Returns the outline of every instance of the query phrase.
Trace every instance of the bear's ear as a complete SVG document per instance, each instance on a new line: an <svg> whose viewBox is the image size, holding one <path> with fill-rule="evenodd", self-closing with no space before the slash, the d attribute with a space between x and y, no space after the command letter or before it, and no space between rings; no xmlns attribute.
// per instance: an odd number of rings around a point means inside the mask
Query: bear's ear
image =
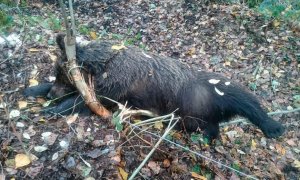
<svg viewBox="0 0 300 180"><path fill-rule="evenodd" d="M65 46L64 39L66 35L64 34L58 34L56 38L56 42L60 49L64 52L65 52Z"/></svg>

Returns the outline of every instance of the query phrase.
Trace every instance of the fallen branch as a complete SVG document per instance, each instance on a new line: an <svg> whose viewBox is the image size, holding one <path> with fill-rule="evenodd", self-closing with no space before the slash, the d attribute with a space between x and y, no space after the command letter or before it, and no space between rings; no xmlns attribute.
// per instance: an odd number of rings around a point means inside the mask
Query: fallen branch
<svg viewBox="0 0 300 180"><path fill-rule="evenodd" d="M111 117L111 113L97 100L94 89L92 88L94 84L90 83L90 87L86 84L85 80L80 71L79 67L76 62L75 36L76 34L75 27L75 23L73 9L71 0L69 0L69 6L71 18L71 28L70 28L65 9L62 0L59 1L62 10L62 14L64 19L67 34L64 39L65 49L68 61L66 66L73 82L79 92L87 105L90 109L93 112L97 115L98 115L104 118L108 118Z"/></svg>

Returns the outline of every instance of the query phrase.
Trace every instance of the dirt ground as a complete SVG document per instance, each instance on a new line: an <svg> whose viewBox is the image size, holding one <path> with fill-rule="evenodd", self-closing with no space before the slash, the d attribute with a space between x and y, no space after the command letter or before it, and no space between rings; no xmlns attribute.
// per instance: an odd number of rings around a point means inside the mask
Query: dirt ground
<svg viewBox="0 0 300 180"><path fill-rule="evenodd" d="M12 8L8 11L13 15L15 24L4 34L10 42L0 43L0 178L11 179L113 179L121 178L127 179L149 153L164 131L160 124L156 123L131 132L130 126L126 125L120 134L111 123L95 116L78 116L74 115L63 117L44 115L41 110L46 98L25 98L21 92L30 85L53 81L54 69L58 49L55 44L55 35L64 29L59 20L60 10L56 4L34 1L25 8ZM81 38L87 40L99 40L108 39L139 47L144 50L175 58L203 70L217 72L241 83L256 95L268 112L289 111L300 107L300 32L284 22L277 20L267 20L256 12L243 5L206 4L193 0L178 0L149 1L145 0L101 1L89 0L74 3L77 28ZM220 138L210 145L203 142L201 134L188 134L174 130L166 138L174 143L164 141L146 163L135 179L248 179L245 175L233 171L223 165L260 179L299 179L300 171L300 116L299 112L278 113L271 116L280 122L287 128L285 134L277 139L268 139L252 124L238 123L222 126ZM206 159L201 156L213 159L221 164ZM30 153L31 159L27 158Z"/></svg>

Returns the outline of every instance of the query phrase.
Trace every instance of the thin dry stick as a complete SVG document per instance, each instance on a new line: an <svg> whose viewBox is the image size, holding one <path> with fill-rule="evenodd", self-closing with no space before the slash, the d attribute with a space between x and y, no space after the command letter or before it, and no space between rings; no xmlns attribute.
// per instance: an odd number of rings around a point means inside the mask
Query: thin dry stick
<svg viewBox="0 0 300 180"><path fill-rule="evenodd" d="M242 118L228 122L219 124L221 125L219 126L225 126L238 123L242 123L242 122L246 124L248 124L247 119ZM270 112L266 114L270 115L284 114L296 112L300 111L300 108L295 108L297 109L289 110L280 111L274 112Z"/></svg>
<svg viewBox="0 0 300 180"><path fill-rule="evenodd" d="M158 147L159 145L163 140L168 135L170 131L175 125L178 121L179 119L177 118L176 122L171 126L172 123L174 119L174 114L173 114L166 130L162 137L160 137L160 138L156 144L155 144L153 148L145 158L142 162L137 169L135 169L131 176L130 176L128 180L133 180L134 177L138 174L141 169L149 159L154 152Z"/></svg>
<svg viewBox="0 0 300 180"><path fill-rule="evenodd" d="M215 163L226 168L231 170L231 171L239 173L239 174L251 179L258 180L257 178L253 176L240 171L233 168L216 160L215 160L200 153L192 150L187 147L184 146L176 143L168 139L160 137L160 136L154 133L148 131L144 131L156 137L161 138L166 141L184 150L192 153L204 159ZM131 122L126 122L134 126L136 125L129 123ZM135 126L139 129L142 130L142 128Z"/></svg>
<svg viewBox="0 0 300 180"><path fill-rule="evenodd" d="M6 115L9 122L8 123L9 125L12 129L13 133L17 138L20 143L23 150L29 158L30 157L31 157L29 153L26 149L24 143L23 144L22 139L20 135L17 131L15 127L15 125L11 120L10 115L9 117L9 112L6 106L5 105L4 110ZM0 103L1 103L5 104L4 103L2 96L0 94Z"/></svg>

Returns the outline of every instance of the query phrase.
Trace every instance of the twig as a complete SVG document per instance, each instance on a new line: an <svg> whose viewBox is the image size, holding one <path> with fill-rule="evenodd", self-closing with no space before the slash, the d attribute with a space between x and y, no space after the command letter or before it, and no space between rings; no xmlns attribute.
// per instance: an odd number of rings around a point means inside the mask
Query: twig
<svg viewBox="0 0 300 180"><path fill-rule="evenodd" d="M177 118L176 122L171 126L172 123L174 119L174 114L173 114L166 130L162 137L160 137L160 138L156 144L155 144L153 148L148 154L139 166L139 167L135 169L131 176L130 175L129 180L133 180L136 175L138 174L141 169L149 159L154 152L157 148L159 145L163 140L168 135L170 131L175 125L178 121L179 119Z"/></svg>
<svg viewBox="0 0 300 180"><path fill-rule="evenodd" d="M222 126L232 125L231 124L243 123L248 124L247 119L241 118L234 120L229 122L223 123L220 124L220 128ZM289 110L280 111L274 112L270 112L266 114L270 115L284 114L296 112L300 111L300 108L295 108L297 109Z"/></svg>
<svg viewBox="0 0 300 180"><path fill-rule="evenodd" d="M29 153L26 149L24 143L23 144L22 139L20 135L16 130L15 125L11 120L10 115L9 117L9 112L7 107L4 107L4 110L7 117L9 126L12 128L13 133L17 138L20 143L22 148L28 157L31 157ZM0 103L4 103L2 96L0 94Z"/></svg>
<svg viewBox="0 0 300 180"><path fill-rule="evenodd" d="M251 175L245 173L241 171L235 169L217 160L215 160L200 153L192 150L187 147L184 146L180 144L174 142L168 139L161 137L164 140L184 150L194 154L202 158L211 162L213 162L221 166L231 170L231 171L239 173L239 174L244 176L250 179L258 180L257 178ZM160 139L160 136L154 133L148 131L144 131L156 137L159 137ZM133 126L135 126L135 125L129 122L127 122ZM142 130L142 128L136 126L138 129Z"/></svg>
<svg viewBox="0 0 300 180"><path fill-rule="evenodd" d="M148 126L150 127L144 128L140 131L137 133L134 132L135 126L131 131L130 133L129 131L128 137L132 132L136 134L134 135L118 146L116 149L122 146L128 142L132 139L137 136L138 138L139 136L138 135L146 131L152 127L153 126Z"/></svg>

